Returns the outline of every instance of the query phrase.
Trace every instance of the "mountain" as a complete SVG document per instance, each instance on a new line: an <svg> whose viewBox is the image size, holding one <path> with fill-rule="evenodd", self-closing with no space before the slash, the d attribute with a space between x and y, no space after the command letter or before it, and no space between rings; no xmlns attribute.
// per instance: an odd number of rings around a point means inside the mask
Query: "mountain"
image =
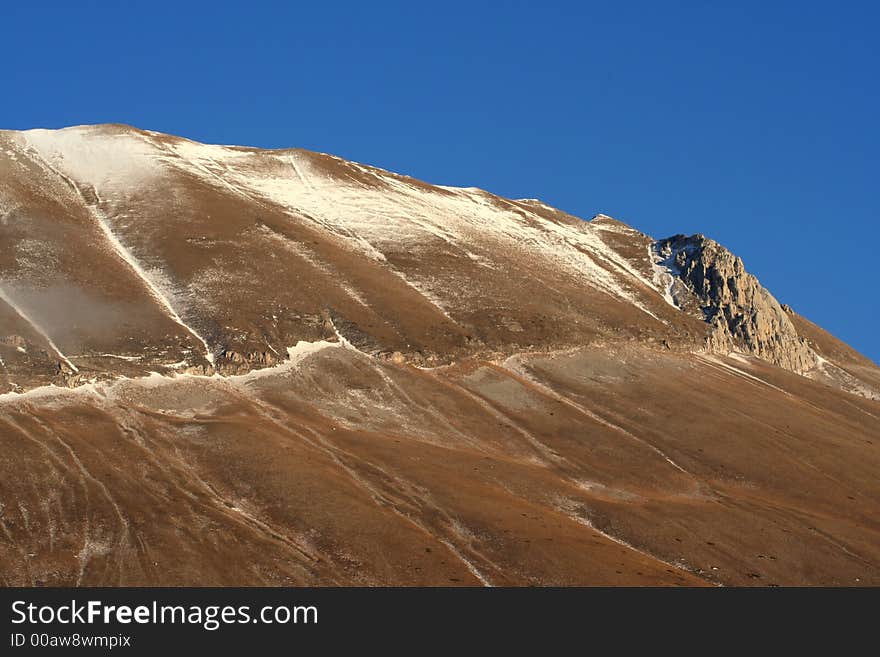
<svg viewBox="0 0 880 657"><path fill-rule="evenodd" d="M732 253L702 234L657 240L603 214L585 221L533 199L508 200L476 188L446 188L317 152L207 145L117 124L0 134L0 585L285 585L298 584L433 585L880 584L880 368L774 298Z"/></svg>

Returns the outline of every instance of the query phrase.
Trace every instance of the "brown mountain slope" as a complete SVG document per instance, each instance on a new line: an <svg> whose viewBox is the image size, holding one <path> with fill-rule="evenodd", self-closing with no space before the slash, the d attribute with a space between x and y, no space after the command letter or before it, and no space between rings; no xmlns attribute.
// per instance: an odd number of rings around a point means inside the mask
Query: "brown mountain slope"
<svg viewBox="0 0 880 657"><path fill-rule="evenodd" d="M323 154L206 145L124 126L93 126L54 131L0 132L0 394L0 584L16 584L839 584L880 584L878 453L880 442L880 373L874 364L777 302L736 257L702 235L657 241L603 214L586 222L532 199L510 201L480 190L439 187Z"/></svg>
<svg viewBox="0 0 880 657"><path fill-rule="evenodd" d="M96 391L46 392L3 405L0 420L4 540L0 560L4 584L479 584L880 584L880 498L875 480L880 461L880 406L756 361L658 352L637 345L515 357L498 362L479 361L427 371L380 361L348 348L330 345L274 371L224 379L185 378L122 382Z"/></svg>

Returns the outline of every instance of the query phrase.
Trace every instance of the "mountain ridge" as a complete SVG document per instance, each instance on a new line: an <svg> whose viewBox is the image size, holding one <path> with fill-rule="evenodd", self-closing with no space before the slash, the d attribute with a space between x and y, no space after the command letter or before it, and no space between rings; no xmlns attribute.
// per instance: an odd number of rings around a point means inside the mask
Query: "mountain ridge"
<svg viewBox="0 0 880 657"><path fill-rule="evenodd" d="M292 148L266 150L240 146L213 146L120 124L101 124L66 128L61 130L1 131L7 156L32 158L31 166L43 170L49 187L59 187L69 197L67 209L85 214L86 221L97 225L117 257L158 305L163 313L203 347L202 362L189 350L185 359L182 352L168 358L166 365L187 362L186 371L239 373L250 367L270 366L283 360L284 350L302 338L323 339L336 337L325 325L331 313L369 342L376 353L398 354L415 363L435 362L476 353L475 344L504 353L533 344L554 344L537 333L520 345L516 333L530 333L516 317L496 317L494 326L511 328L499 342L486 344L486 335L464 335L461 318L455 321L435 298L420 277L449 284L450 267L474 272L477 279L489 269L498 269L493 248L499 248L498 239L480 254L469 252L468 239L495 238L489 226L469 225L461 232L462 216L469 213L484 221L502 218L501 248L515 250L510 241L526 241L522 256L550 258L553 267L575 264L588 275L583 282L603 293L626 301L661 324L680 324L666 335L656 335L658 326L642 327L638 331L653 333L651 340L684 339L700 329L680 318L663 317L654 294L659 293L672 308L670 284L693 288L693 282L678 275L679 269L657 258L657 252L683 236L656 240L602 213L586 221L534 199L507 200L474 187L456 188L433 185L373 167L345 161L335 156ZM344 317L330 303L313 309L297 333L285 341L262 340L264 349L257 346L252 336L236 336L244 345L236 348L218 327L217 318L196 310L182 299L187 296L186 285L168 274L169 254L156 259L154 244L138 245L144 236L134 234L130 248L122 244L127 226L114 226L114 188L166 184L179 187L191 175L211 195L230 203L229 195L248 205L249 214L265 209L281 216L282 223L253 220L241 223L235 229L259 232L259 239L325 273L340 259L338 247L333 254L308 253L308 235L292 237L286 218L300 213L315 228L342 246L350 260L352 250L376 263L383 263L404 284L448 324L447 330L457 346L447 343L438 349L409 349L406 334L388 344L389 331L400 334L399 328L389 327L379 335L363 331L358 318ZM779 309L770 292L768 300L757 313L760 321L772 321L762 337L779 343L782 328L786 346L767 350L762 343L742 339L735 331L713 329L707 340L708 349L719 352L738 348L793 371L841 385L821 369L820 364ZM418 267L409 253L395 253L398 262L392 262L371 242L385 241L379 221L352 228L327 199L343 193L356 214L361 210L356 203L369 203L366 209L376 215L384 211L405 214L389 228L414 233L415 246L459 252L443 254L448 261L424 276L410 276L406 269ZM213 243L198 229L186 241L196 247L180 255L196 262ZM61 378L77 382L78 368L56 347L49 347L47 353L57 352ZM595 327L583 338L623 331L645 322L629 320L624 327ZM732 273L749 281L747 288L767 292L745 270L740 260L730 256L740 269ZM140 353L123 353L101 365L113 372L126 357L130 365ZM711 240L699 247L701 258L689 262L691 266L705 258L706 252L730 254ZM520 281L528 274L506 259L500 267L519 270L513 275ZM407 215L414 196L429 208ZM263 318L247 332L267 332L265 308ZM349 191L355 186L374 192L372 198ZM173 230L165 221L151 229L155 232ZM848 385L849 390L866 392L871 386ZM363 306L370 306L356 293L347 295ZM458 225L444 226L444 217L452 216ZM201 212L203 200L195 199L193 212ZM187 323L174 306L193 316ZM709 308L707 295L700 300L689 300ZM300 191L292 194L287 189L298 182ZM325 185L324 198L316 191L316 185ZM160 236L163 248L168 248L168 236ZM4 226L14 209L4 211ZM512 289L504 295L515 305ZM648 249L650 263L638 249ZM437 203L437 197L448 203L448 208ZM278 167L289 182L279 179ZM440 219L428 216L431 212L440 214ZM564 344L578 344L569 337ZM137 260L146 259L144 268ZM5 292L4 303L11 305Z"/></svg>

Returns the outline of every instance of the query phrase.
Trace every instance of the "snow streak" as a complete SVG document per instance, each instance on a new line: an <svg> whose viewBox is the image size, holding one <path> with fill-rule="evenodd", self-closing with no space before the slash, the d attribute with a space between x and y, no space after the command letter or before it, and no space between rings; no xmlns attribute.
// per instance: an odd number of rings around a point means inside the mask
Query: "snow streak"
<svg viewBox="0 0 880 657"><path fill-rule="evenodd" d="M170 318L203 344L207 361L213 366L215 361L213 352L205 338L193 328L184 322L169 300L158 286L141 266L130 250L126 248L114 233L103 214L98 207L100 201L97 190L93 188L95 196L95 203L90 203L77 183L71 178L52 165L37 149L32 147L33 151L39 154L41 159L48 168L68 184L82 200L114 251L142 281L150 293L165 311Z"/></svg>
<svg viewBox="0 0 880 657"><path fill-rule="evenodd" d="M4 302L11 308L43 338L58 356L73 372L78 373L79 371L57 346L45 330L20 307L0 288L0 299Z"/></svg>
<svg viewBox="0 0 880 657"><path fill-rule="evenodd" d="M205 350L205 357L212 366L214 365L214 355L206 339L193 328L184 322L167 298L140 265L136 259L112 231L107 222L97 209L92 208L92 213L105 236L119 257L123 259L143 282L153 297L163 308L172 320L186 330L194 337L201 342ZM78 192L79 189L72 180L68 180Z"/></svg>

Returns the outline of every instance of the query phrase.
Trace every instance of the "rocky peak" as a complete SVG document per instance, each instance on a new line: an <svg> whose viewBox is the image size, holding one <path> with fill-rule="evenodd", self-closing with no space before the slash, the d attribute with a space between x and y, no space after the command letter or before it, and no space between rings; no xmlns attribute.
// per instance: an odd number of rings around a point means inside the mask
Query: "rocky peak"
<svg viewBox="0 0 880 657"><path fill-rule="evenodd" d="M671 293L677 305L684 309L697 307L710 327L707 343L711 349L724 352L737 349L797 373L805 373L816 366L816 355L797 331L784 308L760 283L756 277L747 272L741 259L716 242L700 234L690 236L678 235L655 242L655 250L660 263L674 277Z"/></svg>

